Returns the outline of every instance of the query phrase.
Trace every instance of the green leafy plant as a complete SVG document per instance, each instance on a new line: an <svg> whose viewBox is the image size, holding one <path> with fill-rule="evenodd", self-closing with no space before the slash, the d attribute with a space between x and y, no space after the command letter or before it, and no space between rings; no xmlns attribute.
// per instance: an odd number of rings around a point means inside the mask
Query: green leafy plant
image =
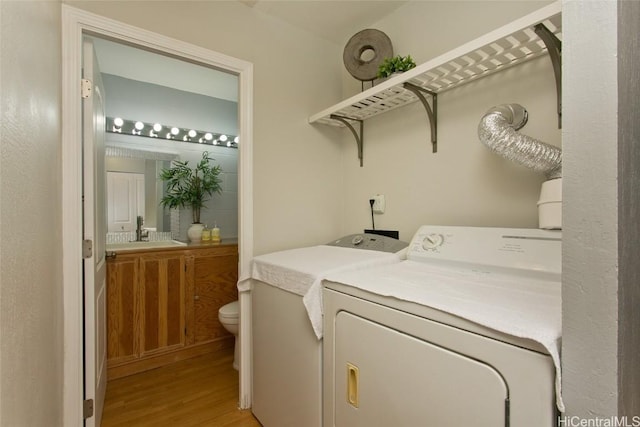
<svg viewBox="0 0 640 427"><path fill-rule="evenodd" d="M402 72L415 68L416 64L409 54L405 57L398 55L391 58L386 58L381 64L378 69L377 78L385 78L396 72Z"/></svg>
<svg viewBox="0 0 640 427"><path fill-rule="evenodd" d="M220 174L222 171L219 165L212 165L213 158L211 158L207 152L204 152L200 161L194 169L190 168L187 161L174 160L171 167L167 169L163 169L160 174L160 179L166 182L167 186L165 195L161 200L161 205L171 208L179 208L190 207L192 210L193 223L200 223L200 212L209 196L222 191Z"/></svg>

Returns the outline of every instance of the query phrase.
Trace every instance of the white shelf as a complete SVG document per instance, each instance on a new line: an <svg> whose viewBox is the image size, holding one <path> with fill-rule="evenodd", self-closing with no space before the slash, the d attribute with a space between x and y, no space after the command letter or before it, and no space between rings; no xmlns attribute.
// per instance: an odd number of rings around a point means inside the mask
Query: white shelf
<svg viewBox="0 0 640 427"><path fill-rule="evenodd" d="M329 118L332 114L356 120L364 120L405 105L415 102L419 99L402 85L406 82L435 93L440 93L546 54L547 49L544 43L535 33L533 27L540 22L559 39L561 39L561 2L557 1L472 41L422 64L402 74L389 79L369 89L320 112L310 117L308 122L339 126L344 126L342 122Z"/></svg>

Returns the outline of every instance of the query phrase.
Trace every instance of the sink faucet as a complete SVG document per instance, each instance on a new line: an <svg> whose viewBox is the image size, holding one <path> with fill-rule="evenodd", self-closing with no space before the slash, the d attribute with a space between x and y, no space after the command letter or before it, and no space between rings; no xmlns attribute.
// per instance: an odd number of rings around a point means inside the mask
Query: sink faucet
<svg viewBox="0 0 640 427"><path fill-rule="evenodd" d="M144 222L142 216L137 216L136 240L137 241L144 241L143 239L145 236L148 240L148 231L146 230L142 230L142 226Z"/></svg>

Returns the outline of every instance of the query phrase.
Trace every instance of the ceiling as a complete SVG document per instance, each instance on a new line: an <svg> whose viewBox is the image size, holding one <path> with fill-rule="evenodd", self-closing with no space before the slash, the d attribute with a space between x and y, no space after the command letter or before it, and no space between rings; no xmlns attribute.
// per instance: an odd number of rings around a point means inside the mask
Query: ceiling
<svg viewBox="0 0 640 427"><path fill-rule="evenodd" d="M292 0L288 1L276 0L237 0L249 7L284 21L292 25L308 31L318 36L343 46L353 34L370 26L395 10L408 2L408 0L386 0L382 1L358 0Z"/></svg>

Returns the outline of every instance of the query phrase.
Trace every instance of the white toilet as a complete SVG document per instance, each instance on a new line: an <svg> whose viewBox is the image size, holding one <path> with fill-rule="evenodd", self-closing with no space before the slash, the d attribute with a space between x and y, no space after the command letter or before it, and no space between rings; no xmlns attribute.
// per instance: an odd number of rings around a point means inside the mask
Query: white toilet
<svg viewBox="0 0 640 427"><path fill-rule="evenodd" d="M239 342L238 338L239 324L239 304L237 300L223 306L219 309L218 316L219 320L226 330L234 335L235 345L233 367L238 371L239 353Z"/></svg>

